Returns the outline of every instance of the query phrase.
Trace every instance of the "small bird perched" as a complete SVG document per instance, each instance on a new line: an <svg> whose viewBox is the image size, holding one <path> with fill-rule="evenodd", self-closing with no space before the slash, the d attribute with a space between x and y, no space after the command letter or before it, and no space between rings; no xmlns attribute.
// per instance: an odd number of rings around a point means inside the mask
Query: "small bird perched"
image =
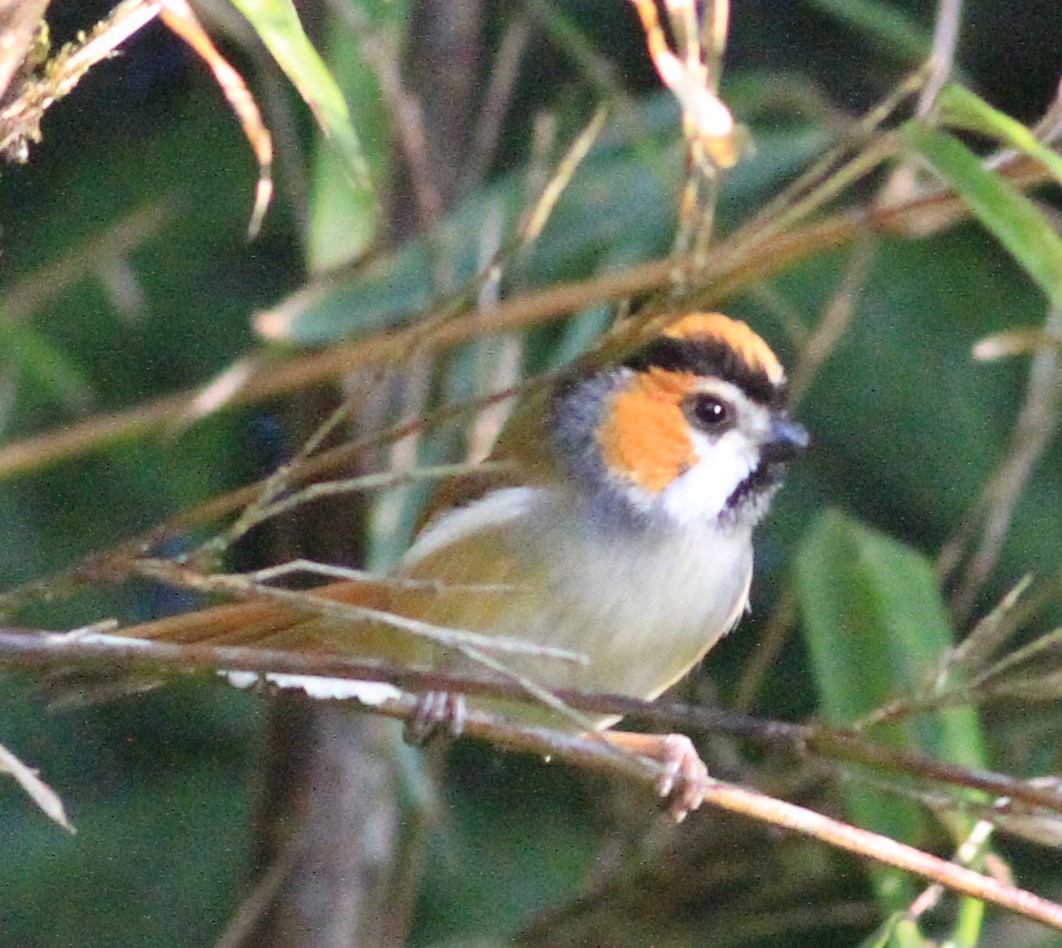
<svg viewBox="0 0 1062 948"><path fill-rule="evenodd" d="M313 595L377 609L440 626L505 637L585 655L585 664L526 654L499 656L507 668L548 688L583 689L653 699L690 671L747 609L753 557L752 533L781 482L783 465L807 445L806 431L787 417L785 372L768 345L745 324L718 313L697 313L678 320L621 364L574 371L515 415L492 454L502 470L479 481L475 496L468 492L466 478L440 488L435 510L396 570L398 582L379 588L348 580L321 587ZM470 660L380 621L343 622L271 600L222 606L126 629L119 634L143 639L322 650L464 672ZM608 730L617 718L602 715L592 721L610 742L665 764L661 795L672 795L671 812L679 819L702 802L705 767L686 736L638 734ZM499 699L469 698L470 705L571 730L575 725L555 710Z"/></svg>

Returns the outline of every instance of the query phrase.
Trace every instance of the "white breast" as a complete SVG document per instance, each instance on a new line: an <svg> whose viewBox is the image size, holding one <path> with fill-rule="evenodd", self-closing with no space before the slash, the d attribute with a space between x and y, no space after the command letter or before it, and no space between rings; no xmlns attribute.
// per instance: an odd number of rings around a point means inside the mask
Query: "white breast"
<svg viewBox="0 0 1062 948"><path fill-rule="evenodd" d="M752 565L751 530L722 530L700 523L649 530L614 524L606 526L588 521L567 498L540 489L514 488L495 492L477 503L441 517L412 547L403 563L404 571L417 573L417 563L446 549L480 541L492 544L499 560L507 561L516 586L492 631L586 654L587 666L522 659L509 662L514 670L552 686L612 691L651 699L687 672L734 623L745 607Z"/></svg>

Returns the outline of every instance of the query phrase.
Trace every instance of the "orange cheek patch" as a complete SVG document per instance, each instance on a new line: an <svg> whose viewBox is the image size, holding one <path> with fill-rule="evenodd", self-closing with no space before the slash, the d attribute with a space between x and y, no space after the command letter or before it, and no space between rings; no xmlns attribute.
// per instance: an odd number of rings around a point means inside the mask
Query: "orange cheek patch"
<svg viewBox="0 0 1062 948"><path fill-rule="evenodd" d="M693 445L681 407L681 399L693 389L693 377L657 369L651 369L632 381L631 387L613 396L611 409L598 435L604 461L611 472L625 476L638 485L658 494L695 462Z"/></svg>

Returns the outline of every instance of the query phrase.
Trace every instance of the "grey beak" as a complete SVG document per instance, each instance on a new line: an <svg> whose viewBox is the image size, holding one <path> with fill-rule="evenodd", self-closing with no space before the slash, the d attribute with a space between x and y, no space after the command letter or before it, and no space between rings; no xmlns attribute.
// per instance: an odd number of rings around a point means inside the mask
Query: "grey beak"
<svg viewBox="0 0 1062 948"><path fill-rule="evenodd" d="M809 445L809 437L805 428L782 414L776 414L771 418L770 436L761 448L761 459L769 463L784 463L793 459Z"/></svg>

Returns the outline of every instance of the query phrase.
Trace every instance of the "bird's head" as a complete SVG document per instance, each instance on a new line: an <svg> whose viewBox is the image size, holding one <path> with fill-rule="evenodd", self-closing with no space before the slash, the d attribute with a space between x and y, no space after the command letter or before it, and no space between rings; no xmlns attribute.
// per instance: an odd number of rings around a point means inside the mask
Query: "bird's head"
<svg viewBox="0 0 1062 948"><path fill-rule="evenodd" d="M786 414L786 381L783 368L769 346L744 323L717 313L696 313L677 321L620 365L575 375L558 388L552 402L552 430L556 453L592 509L648 523L708 523L724 528L750 527L762 516L781 480L784 465L807 445L807 433Z"/></svg>

